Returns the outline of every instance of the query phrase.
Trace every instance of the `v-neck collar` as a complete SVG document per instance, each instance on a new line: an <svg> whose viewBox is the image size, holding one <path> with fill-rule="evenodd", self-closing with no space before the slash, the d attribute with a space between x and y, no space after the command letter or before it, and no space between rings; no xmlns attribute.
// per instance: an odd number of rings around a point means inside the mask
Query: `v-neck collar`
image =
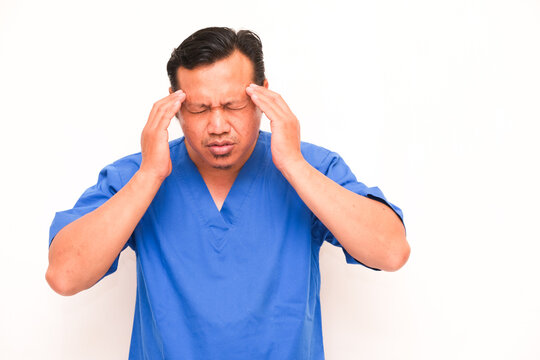
<svg viewBox="0 0 540 360"><path fill-rule="evenodd" d="M221 210L218 209L204 180L198 169L188 154L185 143L185 139L181 142L179 150L180 154L176 170L178 174L179 186L186 192L190 202L194 207L202 226L210 230L211 235L210 240L216 251L220 252L225 243L226 234L237 225L240 219L243 202L249 196L250 190L261 169L266 165L265 157L267 148L263 134L260 129L257 142L250 156L238 173L222 205Z"/></svg>

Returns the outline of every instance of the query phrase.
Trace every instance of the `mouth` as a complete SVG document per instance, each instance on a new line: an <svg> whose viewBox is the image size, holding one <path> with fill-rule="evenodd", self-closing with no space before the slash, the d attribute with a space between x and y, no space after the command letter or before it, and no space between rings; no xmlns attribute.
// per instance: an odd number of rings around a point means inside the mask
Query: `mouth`
<svg viewBox="0 0 540 360"><path fill-rule="evenodd" d="M212 142L207 145L210 151L213 155L223 155L228 153L231 152L235 144L233 142L229 141L223 141L221 142Z"/></svg>
<svg viewBox="0 0 540 360"><path fill-rule="evenodd" d="M231 141L225 141L217 142L219 141L215 141L210 143L206 146L222 146L235 144Z"/></svg>

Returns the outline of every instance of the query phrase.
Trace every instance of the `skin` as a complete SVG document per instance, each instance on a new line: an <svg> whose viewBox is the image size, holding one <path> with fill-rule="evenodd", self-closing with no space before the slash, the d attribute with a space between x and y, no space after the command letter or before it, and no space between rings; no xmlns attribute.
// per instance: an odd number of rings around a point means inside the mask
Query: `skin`
<svg viewBox="0 0 540 360"><path fill-rule="evenodd" d="M368 266L387 271L396 271L404 265L410 253L403 226L397 215L385 204L354 193L339 185L311 166L303 157L300 150L300 126L299 121L279 94L269 89L267 79L262 86L250 84L253 78L253 68L248 58L237 52L229 57L211 65L189 70L180 67L177 76L183 90L173 92L169 88L169 95L155 102L141 134L142 165L128 183L100 207L65 226L55 237L49 249L49 264L45 279L57 293L67 296L75 294L94 285L105 273L121 250L148 207L164 180L172 171L167 129L175 113L184 132L188 154L199 170L219 210L239 171L252 152L256 143L262 112L271 121L271 150L274 163L305 203L353 257ZM224 156L215 156L206 145L211 141L225 139L235 142L232 150ZM198 115L195 103L202 103L208 108Z"/></svg>
<svg viewBox="0 0 540 360"><path fill-rule="evenodd" d="M169 116L176 115L184 132L188 154L199 170L219 209L242 166L252 153L256 142L262 113L269 119L272 134L271 147L273 162L305 203L354 258L371 267L387 271L396 271L406 263L410 254L410 247L405 236L405 229L398 216L386 205L355 193L339 185L314 168L302 157L300 143L300 123L280 94L269 89L267 79L262 86L253 84L253 66L247 57L236 50L229 58L190 70L180 67L177 73L177 79L182 90L175 93L169 87L169 97L160 105L166 108ZM167 176L170 172L170 157L168 153L166 138L166 127L170 122L170 118L157 123L161 128L161 168L157 173ZM234 142L233 150L225 156L214 156L206 145L211 141L224 139ZM165 166L167 155L169 163Z"/></svg>
<svg viewBox="0 0 540 360"><path fill-rule="evenodd" d="M386 271L396 271L406 263L410 255L410 247L405 236L405 229L398 216L386 205L355 193L341 186L325 176L306 161L300 151L300 128L299 121L279 94L264 87L253 84L245 89L254 102L265 114L270 121L272 135L271 147L274 163L309 208L332 233L344 248L356 259L368 266Z"/></svg>
<svg viewBox="0 0 540 360"><path fill-rule="evenodd" d="M184 134L186 147L189 155L197 167L208 187L218 209L220 209L238 173L253 151L258 137L262 112L253 102L245 89L254 80L254 72L251 60L236 50L231 56L209 65L200 66L190 70L182 67L177 70L177 78L179 86L186 95L182 105L176 114ZM225 141L231 141L235 144L229 153L222 155L216 155L212 153L208 145L211 141ZM264 80L264 86L268 88L268 81ZM171 87L168 93L173 94Z"/></svg>

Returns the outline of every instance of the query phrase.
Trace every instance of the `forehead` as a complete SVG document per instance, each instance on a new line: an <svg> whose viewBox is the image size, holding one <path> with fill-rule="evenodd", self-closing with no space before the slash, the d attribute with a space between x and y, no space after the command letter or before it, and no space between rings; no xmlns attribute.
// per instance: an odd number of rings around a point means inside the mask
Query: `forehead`
<svg viewBox="0 0 540 360"><path fill-rule="evenodd" d="M253 65L247 57L238 51L235 51L231 56L208 65L199 66L191 70L181 67L177 70L177 78L179 86L186 94L186 102L191 103L203 103L207 104L211 103L215 104L230 101L244 99L247 95L245 91L246 87L253 82L254 74Z"/></svg>

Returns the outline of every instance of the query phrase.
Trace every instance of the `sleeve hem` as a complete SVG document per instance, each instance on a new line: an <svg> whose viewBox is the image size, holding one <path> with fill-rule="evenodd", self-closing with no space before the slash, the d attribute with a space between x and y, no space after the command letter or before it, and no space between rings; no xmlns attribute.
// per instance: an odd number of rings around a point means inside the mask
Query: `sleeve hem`
<svg viewBox="0 0 540 360"><path fill-rule="evenodd" d="M394 212L401 222L405 230L405 234L406 232L406 227L402 217L403 216L399 214L389 202L382 198L368 193L366 196L367 197L373 200L378 201L388 206Z"/></svg>
<svg viewBox="0 0 540 360"><path fill-rule="evenodd" d="M351 255L343 248L343 252L344 252L346 258L346 262L349 264L358 264L362 265L367 268L376 271L381 271L381 269L374 268L366 265L360 261L355 258Z"/></svg>

